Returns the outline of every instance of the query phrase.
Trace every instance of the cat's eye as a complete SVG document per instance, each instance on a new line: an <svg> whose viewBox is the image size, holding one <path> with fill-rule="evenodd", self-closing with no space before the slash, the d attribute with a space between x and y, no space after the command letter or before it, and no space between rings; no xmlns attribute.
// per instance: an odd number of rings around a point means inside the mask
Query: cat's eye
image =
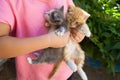
<svg viewBox="0 0 120 80"><path fill-rule="evenodd" d="M77 22L76 21L76 25L81 26L82 24L83 23Z"/></svg>
<svg viewBox="0 0 120 80"><path fill-rule="evenodd" d="M79 24L79 22L76 22L76 24Z"/></svg>

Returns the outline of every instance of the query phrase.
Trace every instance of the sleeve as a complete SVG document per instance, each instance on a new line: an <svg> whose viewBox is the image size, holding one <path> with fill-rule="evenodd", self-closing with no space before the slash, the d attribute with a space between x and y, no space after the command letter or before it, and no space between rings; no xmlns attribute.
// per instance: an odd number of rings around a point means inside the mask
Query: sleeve
<svg viewBox="0 0 120 80"><path fill-rule="evenodd" d="M74 0L66 0L68 1L68 5L74 5L75 6L74 2L72 1Z"/></svg>
<svg viewBox="0 0 120 80"><path fill-rule="evenodd" d="M0 0L0 22L2 22L10 25L11 31L13 29L14 23L14 14L13 14L11 6L8 1L10 0Z"/></svg>

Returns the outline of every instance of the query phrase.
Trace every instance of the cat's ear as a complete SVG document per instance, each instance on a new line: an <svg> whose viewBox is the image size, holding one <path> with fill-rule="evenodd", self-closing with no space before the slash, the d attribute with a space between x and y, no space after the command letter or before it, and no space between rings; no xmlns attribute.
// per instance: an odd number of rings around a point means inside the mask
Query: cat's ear
<svg viewBox="0 0 120 80"><path fill-rule="evenodd" d="M60 11L64 12L64 6L61 6Z"/></svg>

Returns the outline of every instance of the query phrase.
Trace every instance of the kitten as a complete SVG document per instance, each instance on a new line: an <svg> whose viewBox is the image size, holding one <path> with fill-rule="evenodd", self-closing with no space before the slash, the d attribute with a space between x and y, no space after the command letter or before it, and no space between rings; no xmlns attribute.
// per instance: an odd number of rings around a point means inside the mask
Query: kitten
<svg viewBox="0 0 120 80"><path fill-rule="evenodd" d="M83 69L82 68L84 64L85 57L85 53L82 49L79 44L75 42L74 42L71 38L66 46L65 45L64 52L64 58L68 65L74 72L77 71L80 76L81 76L82 80L88 80L87 76ZM68 10L66 16L67 26L69 26L69 28L77 28L78 30L82 30L86 37L90 37L91 35L91 33L87 24L86 25L86 21L90 15L90 14L87 13L87 12L80 8L75 6L71 6L71 4L68 8Z"/></svg>
<svg viewBox="0 0 120 80"><path fill-rule="evenodd" d="M48 27L52 26L49 31L50 32L56 29L55 34L61 37L62 36L68 31L68 26L67 28L66 20L64 16L64 9L63 5L62 7L58 9L59 8L53 9L45 13L45 18L48 22L44 24ZM48 48L46 49L45 49L41 52L43 53L40 53L37 57L37 59L31 59L29 56L27 59L30 64L36 64L45 62L50 63L54 63L56 64L53 71L55 72L51 73L50 78L51 79L53 78L51 77L55 74L53 73L58 71L55 70L57 70L60 65L60 64L63 59L63 54L64 48Z"/></svg>

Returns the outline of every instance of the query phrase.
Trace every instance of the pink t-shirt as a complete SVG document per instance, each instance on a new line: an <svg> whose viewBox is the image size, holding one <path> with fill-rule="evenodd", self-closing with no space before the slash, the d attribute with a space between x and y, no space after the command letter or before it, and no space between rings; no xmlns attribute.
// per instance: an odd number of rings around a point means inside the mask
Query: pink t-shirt
<svg viewBox="0 0 120 80"><path fill-rule="evenodd" d="M65 11L66 13L67 7L68 5L73 4L72 0L0 0L0 22L6 23L10 25L11 29L11 31L10 35L13 36L22 38L25 37L39 36L44 34L48 32L47 28L45 28L44 23L45 23L44 14L47 11L54 8L58 8L64 5ZM25 55L24 55L17 57L16 58L16 66L17 76L17 80L48 80L48 77L52 70L54 65L52 64L46 64L46 63L34 65L28 63L26 59L27 56L29 56L29 54ZM62 65L61 65L59 70L54 78L54 80L67 80L67 79L72 73L72 72L69 67L64 63L66 62L62 62Z"/></svg>

